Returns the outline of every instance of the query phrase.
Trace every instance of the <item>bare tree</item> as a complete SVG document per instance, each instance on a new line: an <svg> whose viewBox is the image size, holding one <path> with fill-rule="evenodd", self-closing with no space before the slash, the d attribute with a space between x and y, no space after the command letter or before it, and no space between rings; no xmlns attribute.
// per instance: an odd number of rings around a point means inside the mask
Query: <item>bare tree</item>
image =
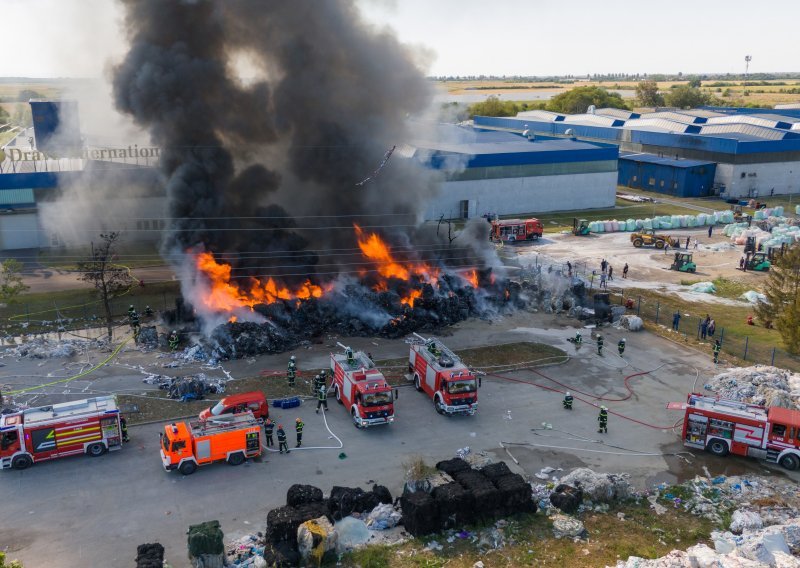
<svg viewBox="0 0 800 568"><path fill-rule="evenodd" d="M78 263L78 269L81 273L79 280L91 283L95 288L104 308L109 340L112 339L113 322L110 302L115 298L120 296L128 291L134 282L127 268L117 265L112 262L116 255L116 247L120 238L120 232L111 232L100 235L101 241L98 245L92 244L91 258Z"/></svg>

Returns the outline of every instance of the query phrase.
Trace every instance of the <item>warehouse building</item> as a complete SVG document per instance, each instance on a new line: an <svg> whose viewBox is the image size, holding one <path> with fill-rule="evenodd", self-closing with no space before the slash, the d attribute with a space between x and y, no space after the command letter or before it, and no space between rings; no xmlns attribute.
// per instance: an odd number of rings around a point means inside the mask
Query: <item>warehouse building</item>
<svg viewBox="0 0 800 568"><path fill-rule="evenodd" d="M639 153L626 154L622 153L619 158L618 184L628 187L687 197L698 197L708 195L708 190L713 186L716 170L716 163L696 160L680 160Z"/></svg>
<svg viewBox="0 0 800 568"><path fill-rule="evenodd" d="M659 176L647 175L645 186L652 179L658 180L656 190L661 190L660 182L664 180L664 192L678 196L717 195L726 198L741 198L800 193L800 109L743 109L723 107L707 107L693 110L661 110L636 116L634 112L626 119L623 114L602 109L581 115L544 114L522 113L515 117L475 117L474 125L479 128L518 133L527 132L551 137L572 138L595 143L611 143L617 145L623 154L648 154L656 158L671 159L674 163L660 162ZM631 172L633 167L643 167L645 158L639 158L638 166L621 158L619 184L642 188L641 177ZM715 164L713 183L708 185L700 169L707 171L710 163ZM678 179L683 175L676 169L694 171L684 184ZM682 164L683 159L704 164ZM664 168L672 168L677 171L667 172ZM635 175L638 182L631 182Z"/></svg>
<svg viewBox="0 0 800 568"><path fill-rule="evenodd" d="M411 156L427 166L441 172L444 179L438 195L431 200L426 213L426 219L451 218L472 218L488 214L511 215L565 210L613 207L615 202L618 150L617 146L540 136L526 137L509 133L484 131L454 126L440 126L433 141L417 140L412 145Z"/></svg>

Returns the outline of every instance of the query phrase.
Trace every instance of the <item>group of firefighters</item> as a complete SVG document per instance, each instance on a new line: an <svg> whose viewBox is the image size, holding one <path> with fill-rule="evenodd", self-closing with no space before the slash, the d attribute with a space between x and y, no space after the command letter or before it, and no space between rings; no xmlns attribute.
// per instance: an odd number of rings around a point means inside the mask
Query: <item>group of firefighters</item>
<svg viewBox="0 0 800 568"><path fill-rule="evenodd" d="M604 339L601 334L597 334L596 341L598 355L602 356L602 353L604 345ZM621 357L624 353L626 345L626 340L622 337L617 344L619 354ZM576 345L576 349L582 345L582 336L580 332L581 331L577 331L574 339L570 340Z"/></svg>
<svg viewBox="0 0 800 568"><path fill-rule="evenodd" d="M133 304L130 304L128 311L128 322L134 337L134 341L138 343L139 337L141 330L141 323L140 316ZM168 342L170 351L175 352L178 348L180 340L177 330L173 330L168 337ZM145 308L143 313L144 317L151 317L155 314L151 307L148 304Z"/></svg>
<svg viewBox="0 0 800 568"><path fill-rule="evenodd" d="M607 427L608 421L608 410L606 406L601 406L598 418L598 433L607 433L608 431ZM568 390L565 394L562 404L564 409L572 411L573 405L574 398Z"/></svg>

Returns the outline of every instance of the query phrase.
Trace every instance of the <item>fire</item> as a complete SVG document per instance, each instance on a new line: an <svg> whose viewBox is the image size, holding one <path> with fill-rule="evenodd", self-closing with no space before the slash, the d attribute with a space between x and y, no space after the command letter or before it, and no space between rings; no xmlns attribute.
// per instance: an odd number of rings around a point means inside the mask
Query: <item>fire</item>
<svg viewBox="0 0 800 568"><path fill-rule="evenodd" d="M477 289L479 288L478 275L477 270L473 269L462 276L465 280L469 282L473 288Z"/></svg>
<svg viewBox="0 0 800 568"><path fill-rule="evenodd" d="M410 292L407 296L401 298L401 304L406 305L413 307L416 299L422 295L422 290L415 289Z"/></svg>
<svg viewBox="0 0 800 568"><path fill-rule="evenodd" d="M280 284L270 277L265 281L252 278L246 279L250 286L247 290L240 288L235 282L231 282L231 265L217 262L212 253L208 252L203 252L196 255L196 265L198 269L208 280L211 288L209 293L202 299L206 306L214 311L226 312L245 307L252 309L256 304L267 304L282 300L318 298L322 296L324 292L322 287L314 284L307 280L294 290ZM236 321L235 315L228 321Z"/></svg>
<svg viewBox="0 0 800 568"><path fill-rule="evenodd" d="M235 316L231 316L228 321L228 323L235 323L237 321L237 317Z"/></svg>

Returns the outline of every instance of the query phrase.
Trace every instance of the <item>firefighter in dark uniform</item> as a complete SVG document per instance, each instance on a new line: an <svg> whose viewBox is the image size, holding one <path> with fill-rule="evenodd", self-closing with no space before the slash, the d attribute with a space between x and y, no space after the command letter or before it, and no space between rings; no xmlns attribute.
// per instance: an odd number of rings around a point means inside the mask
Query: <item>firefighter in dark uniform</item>
<svg viewBox="0 0 800 568"><path fill-rule="evenodd" d="M318 402L317 407L315 413L319 413L320 408L324 406L324 410L326 411L328 410L327 399L327 388L324 384L318 391Z"/></svg>
<svg viewBox="0 0 800 568"><path fill-rule="evenodd" d="M618 343L618 347L619 355L622 356L624 352L625 348L625 343L626 343L624 338L621 338Z"/></svg>
<svg viewBox="0 0 800 568"><path fill-rule="evenodd" d="M296 447L300 448L302 441L302 436L303 432L304 424L300 418L298 417L295 424L296 428L296 432L297 442Z"/></svg>
<svg viewBox="0 0 800 568"><path fill-rule="evenodd" d="M125 417L121 417L120 420L121 431L122 439L123 442L129 442L130 440L128 433L127 421Z"/></svg>
<svg viewBox="0 0 800 568"><path fill-rule="evenodd" d="M273 436L273 432L275 424L268 418L265 423L266 446L269 447L274 446Z"/></svg>
<svg viewBox="0 0 800 568"><path fill-rule="evenodd" d="M599 425L598 429L598 433L608 433L607 427L608 419L608 411L605 406L601 406L600 412L597 420Z"/></svg>
<svg viewBox="0 0 800 568"><path fill-rule="evenodd" d="M148 304L145 308L144 313L145 317L149 317L153 316L154 313L152 309Z"/></svg>
<svg viewBox="0 0 800 568"><path fill-rule="evenodd" d="M578 332L577 330L574 342L577 348L578 347L582 345L582 336L579 330Z"/></svg>
<svg viewBox="0 0 800 568"><path fill-rule="evenodd" d="M289 386L295 386L296 370L296 356L292 355L289 361L287 371L287 378Z"/></svg>
<svg viewBox="0 0 800 568"><path fill-rule="evenodd" d="M324 387L325 385L324 371L321 373L316 375L313 382L313 393L316 394L319 392L320 388Z"/></svg>
<svg viewBox="0 0 800 568"><path fill-rule="evenodd" d="M177 350L179 342L179 337L177 331L173 330L168 339L170 349L173 353Z"/></svg>
<svg viewBox="0 0 800 568"><path fill-rule="evenodd" d="M719 360L719 356L721 349L721 343L719 339L717 339L713 345L712 347L713 351L713 361L716 365L717 364Z"/></svg>
<svg viewBox="0 0 800 568"><path fill-rule="evenodd" d="M572 410L573 408L573 396L569 393L571 392L566 392L563 401L563 408L568 410Z"/></svg>
<svg viewBox="0 0 800 568"><path fill-rule="evenodd" d="M602 351L604 344L604 340L602 336L598 334L597 339L597 343L598 355L602 355Z"/></svg>
<svg viewBox="0 0 800 568"><path fill-rule="evenodd" d="M285 431L280 423L277 428L277 438L279 446L279 453L290 453L287 443L287 437Z"/></svg>
<svg viewBox="0 0 800 568"><path fill-rule="evenodd" d="M138 338L140 330L140 316L132 305L128 312L129 322L131 328L133 332L135 341L138 341Z"/></svg>
<svg viewBox="0 0 800 568"><path fill-rule="evenodd" d="M352 348L348 347L346 350L346 358L348 365L353 365L355 362L355 357Z"/></svg>

